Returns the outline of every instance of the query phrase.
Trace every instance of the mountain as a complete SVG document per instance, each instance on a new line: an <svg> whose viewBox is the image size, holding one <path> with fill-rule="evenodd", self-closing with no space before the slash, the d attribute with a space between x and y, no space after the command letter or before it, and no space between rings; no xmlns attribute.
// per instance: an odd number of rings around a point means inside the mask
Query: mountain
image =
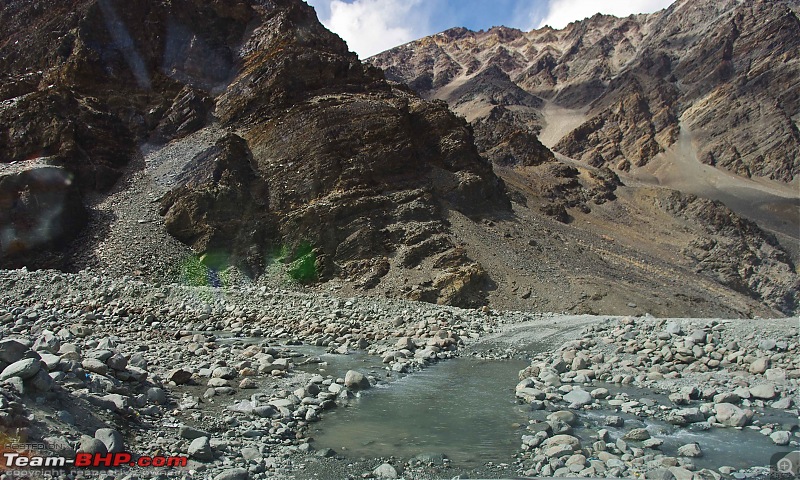
<svg viewBox="0 0 800 480"><path fill-rule="evenodd" d="M762 177L789 183L800 173L800 135L797 124L800 107L800 69L796 55L800 52L800 26L794 1L698 2L679 0L667 9L654 14L619 18L599 14L556 31L548 27L528 32L501 27L477 33L459 27L398 47L371 58L370 62L384 69L389 79L405 82L428 98L442 98L467 119L479 123L501 112L534 133L544 128L555 151L597 166L605 165L623 171L644 167L676 143L681 131L694 133L696 155L701 162L747 177Z"/></svg>
<svg viewBox="0 0 800 480"><path fill-rule="evenodd" d="M233 264L253 277L263 273L274 251L292 258L311 255L311 280L343 276L372 287L393 269L415 269L427 261L425 273L414 273L427 285L416 292L421 300L470 303L470 292L483 282L483 271L454 245L443 212L451 208L468 214L509 209L501 183L475 149L469 128L440 104L427 102L403 89L390 86L378 70L360 63L339 38L321 27L312 9L301 1L188 1L128 3L108 0L87 0L63 3L3 1L1 21L0 64L3 72L0 141L3 161L15 167L2 172L11 218L3 221L3 264L53 265L56 260L35 258L43 247L63 245L82 226L95 230L115 230L97 211L88 225L73 204L128 187L119 179L138 169L156 166L136 164L142 150L156 151L212 124L220 133L203 149L182 155L171 164L173 178L159 205L166 231L220 268ZM38 193L56 174L62 197L48 200L50 207L36 210L29 206L55 193ZM68 265L76 253L67 248L64 261Z"/></svg>
<svg viewBox="0 0 800 480"><path fill-rule="evenodd" d="M665 190L632 189L611 160L593 166L556 157L538 138L547 137L554 96L572 100L561 105L567 118L584 97L601 94L598 86L575 84L550 95L518 81L514 68L521 60L516 50L496 51L490 66L472 62L469 76L458 61L435 69L429 89L449 86L454 98L425 100L405 84L388 81L381 70L358 60L342 40L319 24L313 9L300 0L177 0L128 3L115 0L29 1L1 0L0 17L0 266L96 271L106 275L209 285L292 280L300 288L333 289L344 295L383 295L446 304L576 312L734 316L775 315L796 309L797 277L792 260L778 239L717 203ZM495 29L498 45L525 36L509 29ZM648 228L671 241L651 246ZM453 37L479 35L460 30L447 34Z"/></svg>
<svg viewBox="0 0 800 480"><path fill-rule="evenodd" d="M679 1L659 13L618 18L599 14L557 30L548 27L528 32L502 27L476 32L459 27L394 48L367 60L384 70L389 80L408 84L426 98L443 100L472 124L480 151L494 162L498 174L506 181L513 199L576 228L597 233L598 218L631 200L639 201L641 194L627 194L630 190L666 187L686 194L678 204L690 203L702 212L687 226L679 208L660 208L674 202L676 193L657 190L646 195L673 230L690 230L693 236L676 253L694 266L695 271L757 298L773 297L773 303L790 312L796 304L800 203L798 194L800 159L800 61L800 26L796 1L718 2ZM708 254L698 255L695 247L710 235L725 237L725 246L749 237L745 244L773 245L776 251L766 256L724 254L711 263ZM765 284L781 275L755 273L767 265L777 265L788 274L778 296L756 292L755 283ZM642 233L654 232L653 212L635 229ZM618 232L630 228L630 217L610 218ZM665 232L663 239L651 234L650 242L666 245L673 243L675 234ZM708 222L710 218L727 217L739 227L731 228L730 222ZM651 209L653 205L624 205L624 209ZM654 250L654 246L636 245L637 250ZM599 206L613 200L618 206ZM733 281L729 271L740 272Z"/></svg>

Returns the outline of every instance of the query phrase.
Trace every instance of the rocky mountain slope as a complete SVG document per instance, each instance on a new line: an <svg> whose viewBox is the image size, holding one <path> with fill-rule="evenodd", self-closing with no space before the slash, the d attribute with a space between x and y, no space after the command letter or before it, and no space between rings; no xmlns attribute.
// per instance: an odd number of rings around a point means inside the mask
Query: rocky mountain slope
<svg viewBox="0 0 800 480"><path fill-rule="evenodd" d="M0 203L0 267L55 267L70 271L91 269L112 276L136 276L150 281L216 285L240 282L284 282L272 273L284 271L293 283L355 295L398 296L435 303L576 312L742 316L786 314L796 309L797 278L791 258L755 226L733 240L708 231L709 255L693 253L702 217L695 209L664 207L665 192L629 191L611 164L561 163L536 137L546 138L551 99L516 82L501 65L520 61L508 51L489 69L477 64L470 81L449 85L461 104L451 106L473 123L453 115L445 102L424 100L406 86L386 81L381 70L359 62L342 41L319 24L312 8L298 0L232 0L123 3L109 0L77 0L66 3L4 1L0 10L0 119ZM646 228L670 229L683 224L688 232L655 247L643 241ZM726 252L748 253L750 261L720 276L717 267ZM619 226L626 214L645 222ZM585 89L575 88L570 96L578 105ZM722 211L735 226L741 223L732 212ZM505 107L477 112L494 101ZM755 271L747 270L756 258L764 265ZM509 40L519 32L497 29Z"/></svg>
<svg viewBox="0 0 800 480"><path fill-rule="evenodd" d="M800 22L792 1L678 1L662 12L621 18L603 15L572 23L561 31L547 27L529 32L500 27L478 32L457 28L389 50L369 60L386 71L389 79L405 82L429 98L443 98L471 121L479 123L493 116L513 117L521 129L536 132L554 120L548 113L548 105L570 109L584 116L583 121L564 129L553 150L597 166L606 165L624 171L645 165L676 142L681 127L702 133L696 145L700 161L748 177L764 177L790 183L800 172L800 134L796 125L800 108L800 65L796 59L800 49Z"/></svg>
<svg viewBox="0 0 800 480"><path fill-rule="evenodd" d="M599 14L556 31L548 27L528 32L503 27L477 32L456 28L392 49L368 60L385 71L388 79L407 83L426 98L443 100L473 125L478 145L510 187L511 198L562 222L597 232L597 217L604 217L598 206L621 196L619 202L655 196L660 207L674 202L676 192L619 195L630 188L667 187L730 204L736 214L718 202L693 201L692 222L673 208L658 208L671 230L683 230L695 237L667 256L696 265L693 270L732 288L791 312L796 304L796 270L800 207L796 180L800 142L797 125L800 66L791 54L800 48L800 24L794 2L677 2L663 12L619 18ZM780 277L780 294L754 291ZM651 243L672 244L673 231L650 239ZM612 219L618 232L629 229L630 218ZM636 248L661 256L654 245L639 244ZM629 205L623 210L651 209L651 205ZM746 255L730 245L752 245ZM652 226L647 218L640 227L642 233ZM739 217L754 219L763 229ZM557 160L543 144L559 155Z"/></svg>
<svg viewBox="0 0 800 480"><path fill-rule="evenodd" d="M130 168L141 144L157 145L180 138L208 124L224 130L214 146L173 166L183 169L160 204L167 231L213 261L210 267L236 266L252 276L262 273L272 252L282 250L311 264L307 282L342 275L372 287L393 268L411 269L427 261L437 263L418 295L422 300L469 303L478 300L484 276L480 268L455 247L442 212L452 207L468 214L509 209L502 185L475 149L469 128L442 104L430 103L386 83L378 70L361 64L340 39L321 27L312 9L300 1L232 1L145 3L129 6L109 1L82 1L52 9L41 2L12 2L4 6L0 24L5 36L2 43L3 91L1 144L4 161L28 164L32 158L57 167L68 183L71 197L107 191ZM22 264L41 244L28 240L26 226L10 222L2 247L5 265ZM41 226L49 243L61 243L73 231L57 226L79 222L69 206L57 214L56 226ZM11 196L27 188L38 202L36 186L31 183L10 192ZM40 221L27 210L20 210L32 221Z"/></svg>

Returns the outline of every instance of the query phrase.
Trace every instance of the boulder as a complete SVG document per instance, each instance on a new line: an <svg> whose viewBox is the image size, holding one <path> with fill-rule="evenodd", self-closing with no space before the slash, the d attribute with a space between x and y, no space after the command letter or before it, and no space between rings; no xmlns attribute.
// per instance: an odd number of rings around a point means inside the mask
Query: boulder
<svg viewBox="0 0 800 480"><path fill-rule="evenodd" d="M17 361L11 364L0 373L0 381L14 377L18 377L24 380L34 377L41 368L41 361L37 358L29 358Z"/></svg>
<svg viewBox="0 0 800 480"><path fill-rule="evenodd" d="M791 439L790 432L786 431L777 431L770 434L770 438L775 445L783 446L788 445Z"/></svg>
<svg viewBox="0 0 800 480"><path fill-rule="evenodd" d="M742 400L736 393L730 392L725 392L714 395L713 399L714 403L724 403L737 404Z"/></svg>
<svg viewBox="0 0 800 480"><path fill-rule="evenodd" d="M353 370L349 370L345 376L345 387L356 390L365 389L369 388L371 386L369 380L361 373Z"/></svg>
<svg viewBox="0 0 800 480"><path fill-rule="evenodd" d="M769 368L770 362L769 358L765 357L760 357L752 362L749 369L750 373L757 374L763 374Z"/></svg>
<svg viewBox="0 0 800 480"><path fill-rule="evenodd" d="M580 449L581 442L578 438L573 436L564 434L555 435L547 439L544 443L544 447L552 447L556 446L565 445L576 451L576 450Z"/></svg>
<svg viewBox="0 0 800 480"><path fill-rule="evenodd" d="M158 405L162 405L166 404L168 400L167 395L165 390L159 387L150 387L146 392L147 399L151 402Z"/></svg>
<svg viewBox="0 0 800 480"><path fill-rule="evenodd" d="M83 435L80 440L79 447L77 451L79 453L90 453L92 454L97 453L104 454L108 452L106 445L99 439Z"/></svg>
<svg viewBox="0 0 800 480"><path fill-rule="evenodd" d="M44 369L40 369L32 378L28 379L27 383L34 389L40 392L46 392L51 390L55 383L55 382L48 372Z"/></svg>
<svg viewBox="0 0 800 480"><path fill-rule="evenodd" d="M95 431L94 437L99 440L102 441L109 453L116 453L124 451L124 442L122 434L116 430L108 428L100 428Z"/></svg>
<svg viewBox="0 0 800 480"><path fill-rule="evenodd" d="M81 194L73 180L74 175L61 167L41 165L26 167L0 175L0 230L3 234L0 238L0 267L7 268L30 264L30 260L44 251L55 251L66 242L75 236L84 226L88 217L83 202Z"/></svg>
<svg viewBox="0 0 800 480"><path fill-rule="evenodd" d="M699 408L685 408L671 411L667 414L666 419L669 423L676 425L683 425L705 421L705 415L701 412Z"/></svg>
<svg viewBox="0 0 800 480"><path fill-rule="evenodd" d="M178 385L182 385L188 383L192 377L192 372L188 371L181 368L177 368L170 371L167 375L167 379L172 382Z"/></svg>
<svg viewBox="0 0 800 480"><path fill-rule="evenodd" d="M670 334L673 335L679 335L683 334L681 324L673 321L668 323L665 328L665 332Z"/></svg>
<svg viewBox="0 0 800 480"><path fill-rule="evenodd" d="M187 452L190 457L199 461L210 461L214 459L214 454L208 437L199 437L191 441Z"/></svg>
<svg viewBox="0 0 800 480"><path fill-rule="evenodd" d="M0 342L0 362L4 362L8 364L11 364L23 359L23 355L29 350L28 346L14 339L5 339Z"/></svg>
<svg viewBox="0 0 800 480"><path fill-rule="evenodd" d="M109 370L108 366L102 361L94 358L87 358L82 361L82 366L84 370L101 375L106 375Z"/></svg>
<svg viewBox="0 0 800 480"><path fill-rule="evenodd" d="M692 458L701 457L703 454L699 444L697 443L691 443L679 447L677 452L679 456L688 457Z"/></svg>
<svg viewBox="0 0 800 480"><path fill-rule="evenodd" d="M126 357L119 353L115 353L106 360L106 364L112 369L116 371L124 371L128 365L128 361Z"/></svg>
<svg viewBox="0 0 800 480"><path fill-rule="evenodd" d="M185 439L194 440L198 438L206 437L210 437L209 433L192 427L183 425L178 430L178 436Z"/></svg>
<svg viewBox="0 0 800 480"><path fill-rule="evenodd" d="M672 475L675 480L694 480L694 473L686 468L677 466L669 467L669 471Z"/></svg>
<svg viewBox="0 0 800 480"><path fill-rule="evenodd" d="M625 434L623 438L626 440L639 441L643 441L649 439L650 435L646 428L637 428L631 430Z"/></svg>
<svg viewBox="0 0 800 480"><path fill-rule="evenodd" d="M398 479L398 473L393 465L385 463L373 469L373 474L375 478L382 479Z"/></svg>
<svg viewBox="0 0 800 480"><path fill-rule="evenodd" d="M768 383L755 386L750 388L750 392L752 396L757 399L768 400L774 398L776 394L775 385Z"/></svg>
<svg viewBox="0 0 800 480"><path fill-rule="evenodd" d="M546 396L545 392L535 388L529 387L521 388L516 390L516 396L528 402L529 403L535 400L544 400Z"/></svg>
<svg viewBox="0 0 800 480"><path fill-rule="evenodd" d="M744 410L732 404L726 403L719 403L721 404L716 404L714 408L717 421L724 425L734 427L742 427L748 424L753 416L753 412L749 410Z"/></svg>
<svg viewBox="0 0 800 480"><path fill-rule="evenodd" d="M575 406L579 407L584 405L591 404L594 400L590 393L584 390L575 388L563 397L565 401L569 403L571 406Z"/></svg>
<svg viewBox="0 0 800 480"><path fill-rule="evenodd" d="M572 425L576 425L578 419L576 415L572 412L567 410L562 410L551 413L546 418L551 421L563 422L565 424Z"/></svg>
<svg viewBox="0 0 800 480"><path fill-rule="evenodd" d="M249 473L247 470L240 468L230 468L232 469L227 469L215 476L212 480L248 480L250 477Z"/></svg>

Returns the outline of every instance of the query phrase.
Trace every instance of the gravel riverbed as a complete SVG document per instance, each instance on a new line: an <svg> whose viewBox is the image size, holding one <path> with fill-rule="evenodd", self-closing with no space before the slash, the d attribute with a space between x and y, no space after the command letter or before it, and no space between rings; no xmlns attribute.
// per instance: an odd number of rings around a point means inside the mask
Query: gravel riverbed
<svg viewBox="0 0 800 480"><path fill-rule="evenodd" d="M29 444L71 458L77 452L129 452L136 456L189 457L185 468L122 467L108 470L70 469L55 472L35 471L28 478L203 478L218 479L319 478L499 478L522 475L619 476L671 474L677 478L707 478L753 474L722 466L700 469L691 462L695 449L687 445L680 455L659 454L658 438L631 428L626 441L611 438L621 431L590 427L593 442L581 437L592 410L617 410L633 416L652 417L683 427L700 424L710 429L756 428L769 443L797 449L797 426L761 421L773 409L795 415L799 372L797 319L739 321L567 316L465 309L374 298L338 298L332 295L259 286L226 289L149 283L129 277L107 277L86 271L72 275L50 271L0 270L0 423L8 444ZM441 457L352 459L330 449L315 446L309 426L324 419L327 411L348 404L360 391L462 354L488 358L533 357L532 365L521 372L521 383L497 394L514 398L533 415L528 425L518 425L521 446L515 461L464 472ZM359 369L327 376L305 367L322 363L316 351L344 355L358 350L372 356L383 369ZM608 392L596 382L665 393L655 403ZM26 472L4 472L0 479L24 478Z"/></svg>

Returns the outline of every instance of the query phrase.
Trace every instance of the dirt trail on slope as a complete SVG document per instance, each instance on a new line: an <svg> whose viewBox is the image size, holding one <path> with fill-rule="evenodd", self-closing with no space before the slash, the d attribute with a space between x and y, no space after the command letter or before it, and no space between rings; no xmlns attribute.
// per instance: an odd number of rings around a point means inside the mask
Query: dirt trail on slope
<svg viewBox="0 0 800 480"><path fill-rule="evenodd" d="M762 179L748 179L702 163L697 159L692 132L682 124L678 141L665 152L657 156L645 166L632 172L624 181L630 186L644 185L667 187L714 200L720 201L737 213L758 223L761 227L772 231L778 235L782 245L791 250L794 257L798 259L798 239L800 239L800 181L796 180L788 184Z"/></svg>
<svg viewBox="0 0 800 480"><path fill-rule="evenodd" d="M587 115L588 107L580 110L564 108L546 100L541 112L545 119L545 123L543 128L539 135L539 139L546 147L551 148L557 144L559 140L572 131L577 128L587 120Z"/></svg>

